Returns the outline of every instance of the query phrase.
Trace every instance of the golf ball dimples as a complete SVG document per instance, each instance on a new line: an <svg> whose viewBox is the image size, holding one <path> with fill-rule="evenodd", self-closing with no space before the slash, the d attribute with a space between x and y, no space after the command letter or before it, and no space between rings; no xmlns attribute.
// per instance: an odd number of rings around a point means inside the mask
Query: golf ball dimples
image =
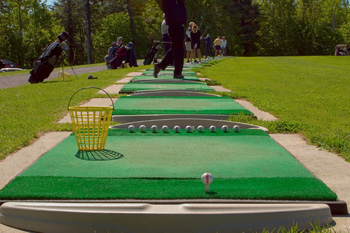
<svg viewBox="0 0 350 233"><path fill-rule="evenodd" d="M139 130L143 133L145 133L147 128L146 127L145 125L141 125L139 128Z"/></svg>
<svg viewBox="0 0 350 233"><path fill-rule="evenodd" d="M226 132L225 133L229 132L229 127L227 125L223 125L221 128L222 132Z"/></svg>
<svg viewBox="0 0 350 233"><path fill-rule="evenodd" d="M199 133L203 133L204 131L204 127L201 125L200 124L197 128L197 130Z"/></svg>
<svg viewBox="0 0 350 233"><path fill-rule="evenodd" d="M201 177L201 181L204 183L202 184L211 184L213 181L213 176L212 174L207 172L208 173L204 173Z"/></svg>
<svg viewBox="0 0 350 233"><path fill-rule="evenodd" d="M135 131L135 126L134 125L130 125L128 128L128 129L130 133L134 133Z"/></svg>
<svg viewBox="0 0 350 233"><path fill-rule="evenodd" d="M180 126L175 126L174 129L175 133L179 133L181 129Z"/></svg>
<svg viewBox="0 0 350 233"><path fill-rule="evenodd" d="M152 125L151 128L152 132L155 133L159 130L158 129L157 125Z"/></svg>
<svg viewBox="0 0 350 233"><path fill-rule="evenodd" d="M162 130L164 133L168 133L169 131L169 127L167 125L163 125L165 126L162 126Z"/></svg>
<svg viewBox="0 0 350 233"><path fill-rule="evenodd" d="M213 125L209 127L209 131L213 133L217 132L216 131L216 127Z"/></svg>
<svg viewBox="0 0 350 233"><path fill-rule="evenodd" d="M187 125L185 129L187 133L192 133L193 131L193 130L192 126L188 125L188 127Z"/></svg>
<svg viewBox="0 0 350 233"><path fill-rule="evenodd" d="M233 126L233 131L235 132L239 132L240 131L240 127L238 125L234 125L236 126Z"/></svg>

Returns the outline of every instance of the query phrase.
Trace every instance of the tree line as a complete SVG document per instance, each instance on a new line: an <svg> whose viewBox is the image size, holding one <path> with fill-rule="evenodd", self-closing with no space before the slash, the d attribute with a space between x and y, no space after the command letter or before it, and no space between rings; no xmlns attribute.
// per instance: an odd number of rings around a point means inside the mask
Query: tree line
<svg viewBox="0 0 350 233"><path fill-rule="evenodd" d="M0 58L12 60L20 66L30 67L33 61L41 54L42 50L64 30L69 33L68 43L70 49L64 57L66 62L74 65L91 63L102 62L108 48L112 41L116 41L117 37L122 36L124 43L133 42L139 59L144 58L152 44L157 40L161 40L160 27L163 18L163 14L154 0L56 0L53 5L48 5L44 0L0 0ZM318 55L333 55L335 44L350 43L349 0L219 0L187 0L186 5L188 13L188 22L193 21L200 25L202 34L210 34L213 39L219 36L225 36L228 42L227 47L227 54L234 56L277 56Z"/></svg>

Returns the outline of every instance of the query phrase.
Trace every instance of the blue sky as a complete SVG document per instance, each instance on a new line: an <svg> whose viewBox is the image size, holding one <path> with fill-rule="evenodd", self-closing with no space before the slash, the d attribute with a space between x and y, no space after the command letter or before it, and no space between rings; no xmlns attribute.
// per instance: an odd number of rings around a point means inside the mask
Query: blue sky
<svg viewBox="0 0 350 233"><path fill-rule="evenodd" d="M56 0L47 0L47 5L53 5L53 2ZM41 1L43 2L44 0Z"/></svg>

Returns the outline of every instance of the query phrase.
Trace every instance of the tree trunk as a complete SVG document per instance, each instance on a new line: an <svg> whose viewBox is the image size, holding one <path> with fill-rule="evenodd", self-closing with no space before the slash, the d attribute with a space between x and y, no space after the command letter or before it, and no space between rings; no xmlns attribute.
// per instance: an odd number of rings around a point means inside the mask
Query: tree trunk
<svg viewBox="0 0 350 233"><path fill-rule="evenodd" d="M19 41L19 47L21 48L23 44L23 32L22 34L23 28L22 18L21 7L22 1L20 0L18 2L18 16L19 26L19 30L18 34L20 38ZM22 64L22 59L19 58L21 57L16 56L17 60L18 61L16 61L19 66L23 65Z"/></svg>
<svg viewBox="0 0 350 233"><path fill-rule="evenodd" d="M131 4L131 0L126 0L128 11L129 16L130 20L130 26L132 38L133 41L135 38L135 26L133 16L134 18L132 9Z"/></svg>
<svg viewBox="0 0 350 233"><path fill-rule="evenodd" d="M69 51L69 59L68 57L69 63L70 65L74 65L74 49L76 45L75 43L74 36L73 20L72 13L72 8L73 8L71 0L67 0L67 9L68 22L67 26L68 30L69 37L68 35Z"/></svg>
<svg viewBox="0 0 350 233"><path fill-rule="evenodd" d="M91 31L90 14L90 5L89 0L82 0L84 5L85 19L86 38L87 42L88 62L88 64L92 64L93 63L92 54L92 48Z"/></svg>

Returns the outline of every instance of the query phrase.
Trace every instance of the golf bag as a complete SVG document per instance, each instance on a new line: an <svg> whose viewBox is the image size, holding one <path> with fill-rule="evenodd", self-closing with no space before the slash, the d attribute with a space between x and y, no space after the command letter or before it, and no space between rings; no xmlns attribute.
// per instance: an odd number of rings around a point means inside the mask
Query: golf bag
<svg viewBox="0 0 350 233"><path fill-rule="evenodd" d="M54 67L62 53L64 51L68 50L68 45L64 42L60 42L59 40L55 40L57 41L53 42L45 48L42 54L34 63L34 67L30 72L30 76L28 80L28 82L32 83L38 83L42 82L49 77L54 68Z"/></svg>
<svg viewBox="0 0 350 233"><path fill-rule="evenodd" d="M147 55L145 58L144 62L142 63L145 65L149 65L153 62L152 61L156 60L157 56L157 53L160 47L160 41L156 41L154 45L152 46Z"/></svg>
<svg viewBox="0 0 350 233"><path fill-rule="evenodd" d="M132 42L129 42L129 44L127 46L128 53L127 58L127 63L129 63L129 66L131 67L135 66L133 67L138 67L137 60L136 52L134 46Z"/></svg>
<svg viewBox="0 0 350 233"><path fill-rule="evenodd" d="M122 62L126 60L128 53L128 51L125 46L121 46L123 47L120 47L118 51L116 56L111 60L108 63L112 69L115 69L122 65Z"/></svg>

